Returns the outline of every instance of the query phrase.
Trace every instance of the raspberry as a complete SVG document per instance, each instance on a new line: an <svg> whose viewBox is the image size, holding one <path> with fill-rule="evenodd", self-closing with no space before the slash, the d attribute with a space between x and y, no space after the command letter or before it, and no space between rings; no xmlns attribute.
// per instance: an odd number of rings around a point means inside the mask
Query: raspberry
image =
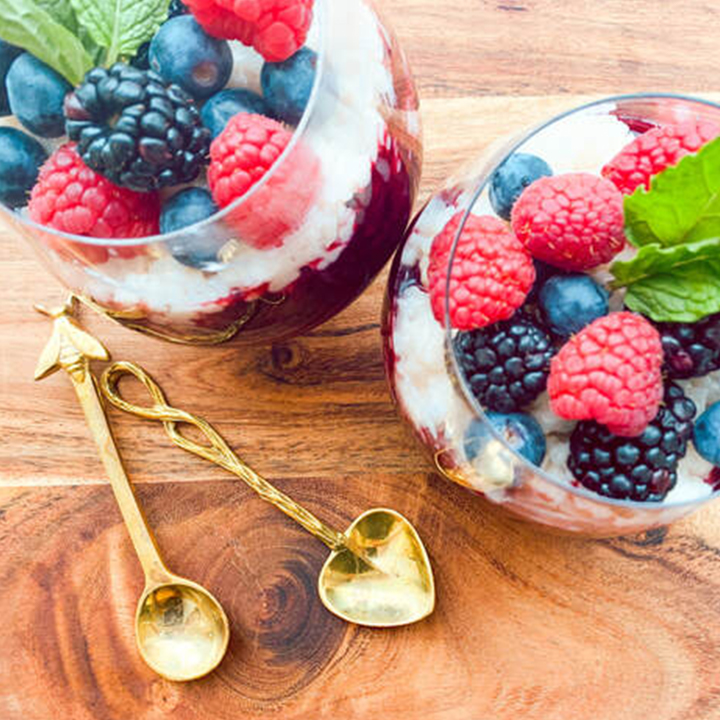
<svg viewBox="0 0 720 720"><path fill-rule="evenodd" d="M243 241L260 249L282 246L285 237L299 226L306 216L316 194L320 181L320 167L317 159L302 142L298 142L274 169L268 181L229 213L228 220L240 234ZM287 148L293 135L277 121L258 115L241 113L234 116L211 146L211 162L208 172L208 182L215 201L220 208L225 208L246 194L261 180Z"/></svg>
<svg viewBox="0 0 720 720"><path fill-rule="evenodd" d="M609 262L625 245L623 197L610 181L585 173L571 173L552 177L540 178L523 191L512 211L512 228L533 257L564 270L583 271Z"/></svg>
<svg viewBox="0 0 720 720"><path fill-rule="evenodd" d="M134 192L117 186L87 167L80 157L74 144L67 144L58 149L41 168L38 181L32 192L28 208L31 219L39 224L67 233L97 238L114 239L140 238L158 234L160 205L156 194ZM72 250L83 255L92 262L106 262L112 255L128 258L141 253L138 247L116 247L111 250L104 247L72 243ZM57 243L57 249L62 251L61 243Z"/></svg>
<svg viewBox="0 0 720 720"><path fill-rule="evenodd" d="M506 224L491 216L478 217L470 215L459 240L453 263L450 292L450 314L452 327L462 330L471 330L486 327L496 322L509 319L524 302L535 281L535 270L531 258ZM450 255L464 213L460 212L453 217L432 243L428 271L431 304L435 318L442 324L445 320L445 293Z"/></svg>
<svg viewBox="0 0 720 720"><path fill-rule="evenodd" d="M280 62L289 58L304 45L312 22L314 0L186 0L186 4L200 24L211 35L222 38L240 40L243 44L254 47L268 62Z"/></svg>
<svg viewBox="0 0 720 720"><path fill-rule="evenodd" d="M676 164L685 156L696 152L705 144L720 134L720 126L708 121L689 120L681 123L652 129L639 136L628 145L603 168L602 175L612 181L621 192L628 195L641 186L649 190L651 178L667 168Z"/></svg>
<svg viewBox="0 0 720 720"><path fill-rule="evenodd" d="M641 434L657 414L663 394L661 367L663 360L663 352L659 334L655 328L641 316L628 312L617 312L596 320L568 341L552 361L548 388L552 409L558 416L570 420L594 420L604 425L615 435L633 437Z"/></svg>

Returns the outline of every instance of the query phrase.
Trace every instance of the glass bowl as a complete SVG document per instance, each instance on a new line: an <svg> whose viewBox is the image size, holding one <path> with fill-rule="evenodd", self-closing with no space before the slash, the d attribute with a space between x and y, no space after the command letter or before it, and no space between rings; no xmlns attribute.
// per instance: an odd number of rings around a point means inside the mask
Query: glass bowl
<svg viewBox="0 0 720 720"><path fill-rule="evenodd" d="M431 243L453 217L462 214L450 262L470 216L495 214L489 197L492 174L514 152L532 153L549 163L555 174L571 172L599 173L602 167L637 135L653 127L694 117L720 124L720 106L697 99L665 95L636 95L607 98L566 112L491 150L465 167L429 200L412 224L393 264L384 309L383 327L386 368L394 401L442 475L504 508L517 517L560 531L602 537L638 532L667 524L696 510L718 495L720 473L696 453L690 442L687 457L680 463L678 483L662 502L625 501L602 496L576 483L566 465L568 439L574 425L553 415L545 393L525 412L532 412L546 434L547 452L541 466L534 465L513 449L489 421L463 373L453 344L457 331L451 328L447 303L444 326L434 318L428 292L427 272ZM699 380L679 382L701 411L707 405L720 400L720 371Z"/></svg>
<svg viewBox="0 0 720 720"><path fill-rule="evenodd" d="M174 233L135 240L98 239L64 234L32 222L27 215L2 206L1 211L19 233L32 244L50 271L84 301L129 327L172 341L211 344L234 338L243 343L274 341L305 332L341 311L363 291L396 250L409 220L421 171L422 151L418 99L409 68L394 36L367 0L315 0L314 21L306 45L317 53L317 66L312 94L290 144L262 179L236 202L205 221ZM235 68L229 85L258 91L263 58L234 41ZM201 262L184 262L200 247Z"/></svg>

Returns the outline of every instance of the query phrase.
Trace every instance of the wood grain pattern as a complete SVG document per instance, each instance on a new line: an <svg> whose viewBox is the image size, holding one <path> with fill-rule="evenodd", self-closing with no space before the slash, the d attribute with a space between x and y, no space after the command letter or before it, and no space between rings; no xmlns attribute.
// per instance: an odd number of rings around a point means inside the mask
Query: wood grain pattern
<svg viewBox="0 0 720 720"><path fill-rule="evenodd" d="M314 587L326 550L219 470L170 448L161 429L112 413L122 451L170 566L210 587L225 604L234 625L229 657L212 678L184 687L158 680L137 658L131 620L142 579L73 394L64 377L33 385L30 374L50 327L29 309L34 301L55 303L63 294L8 232L0 235L0 580L0 720L49 720L59 715L78 720L227 720L394 717L403 720L561 719L566 720L702 720L720 718L720 564L720 506L711 507L670 529L608 543L559 538L517 523L431 473L390 405L383 375L378 324L384 277L344 314L307 336L269 348L201 350L163 345L92 317L89 321L117 358L139 359L159 379L173 401L213 420L244 458L324 518L343 527L369 506L387 505L405 512L424 536L436 570L439 608L429 622L396 631L376 632L347 626L322 610ZM425 196L459 163L494 139L594 94L643 89L717 91L719 7L713 1L563 0L384 0L381 4L397 28L419 78L426 128Z"/></svg>

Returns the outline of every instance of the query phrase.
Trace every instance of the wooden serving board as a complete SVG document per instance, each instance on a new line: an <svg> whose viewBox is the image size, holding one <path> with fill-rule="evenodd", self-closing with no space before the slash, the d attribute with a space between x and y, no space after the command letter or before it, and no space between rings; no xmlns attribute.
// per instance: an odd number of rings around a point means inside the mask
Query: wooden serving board
<svg viewBox="0 0 720 720"><path fill-rule="evenodd" d="M343 526L368 507L386 505L406 513L425 539L436 570L438 604L435 616L420 625L388 632L347 626L322 609L314 585L325 555L324 548L219 470L170 448L160 428L111 413L130 474L171 567L211 588L227 608L233 633L228 657L216 674L186 687L160 680L141 662L134 647L133 616L142 577L68 380L61 375L36 386L31 373L49 332L48 322L31 311L32 302L57 303L64 293L9 232L0 234L0 673L0 720L153 720L358 719L385 717L400 720L641 720L706 720L720 716L720 503L673 527L638 537L598 542L561 538L509 520L502 513L432 474L392 408L383 376L378 319L385 277L341 316L307 336L271 347L199 349L168 346L92 318L89 322L118 359L138 359L161 381L173 401L211 419L249 462L328 521ZM416 70L424 103L427 157L424 197L449 171L496 138L593 95L643 89L717 91L719 6L709 0L576 0L383 0Z"/></svg>

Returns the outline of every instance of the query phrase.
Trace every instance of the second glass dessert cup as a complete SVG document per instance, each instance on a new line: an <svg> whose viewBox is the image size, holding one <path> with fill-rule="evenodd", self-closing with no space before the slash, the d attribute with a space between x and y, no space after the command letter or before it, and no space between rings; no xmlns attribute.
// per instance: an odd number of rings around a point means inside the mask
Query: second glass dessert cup
<svg viewBox="0 0 720 720"><path fill-rule="evenodd" d="M2 207L3 216L35 247L45 264L76 296L128 327L176 342L214 344L234 338L240 343L269 342L306 332L341 311L365 289L396 249L409 220L419 180L422 157L418 100L408 66L395 39L367 0L315 0L313 24L306 47L318 56L314 82L308 103L289 144L262 179L242 197L207 220L171 233L137 240L99 239L66 234L33 222L26 214ZM241 87L247 88L247 77L259 78L263 58L235 47L235 71L228 87L244 72Z"/></svg>
<svg viewBox="0 0 720 720"><path fill-rule="evenodd" d="M485 331L459 331L451 313L453 269L472 275L473 261L457 249L473 232L507 233L514 197L508 197L503 183L519 183L518 192L539 178L578 173L595 175L599 184L603 168L638 137L651 130L690 123L720 132L720 106L697 99L662 95L611 97L562 114L497 149L493 149L449 180L417 216L394 263L388 287L383 322L387 373L395 402L441 474L521 518L559 531L602 537L638 532L665 525L694 511L719 495L717 469L697 452L689 418L694 403L697 417L720 401L720 364L691 373L671 365L685 354L669 355L689 332L683 324L657 324L666 353L664 375L665 403L653 426L643 436L615 439L603 455L608 438L600 426L582 422L583 428L553 412L547 392L535 393L533 372L542 366L548 372L550 359L572 335L560 340L546 324L553 319L537 314L550 295L537 299L549 277L561 277L548 285L568 291L570 277L582 305L605 304L598 314L628 320L622 294L611 290L610 262L583 274L571 275L535 261L534 284L519 313ZM654 487L645 491L646 502L605 496L581 484L567 466L572 436L577 463L628 464L619 469L633 479L647 473L666 495L659 501L653 500ZM494 381L511 387L514 373L533 390L518 409L498 395L489 409L480 399ZM451 248L442 286L442 308L434 307L430 284L431 249L443 242ZM715 315L703 330L720 358L720 336L712 331ZM650 469L637 469L654 447ZM583 456L579 449L582 434L590 439ZM636 251L626 249L618 259L627 261ZM567 314L563 321L572 325L573 317ZM528 268L517 267L518 277Z"/></svg>

